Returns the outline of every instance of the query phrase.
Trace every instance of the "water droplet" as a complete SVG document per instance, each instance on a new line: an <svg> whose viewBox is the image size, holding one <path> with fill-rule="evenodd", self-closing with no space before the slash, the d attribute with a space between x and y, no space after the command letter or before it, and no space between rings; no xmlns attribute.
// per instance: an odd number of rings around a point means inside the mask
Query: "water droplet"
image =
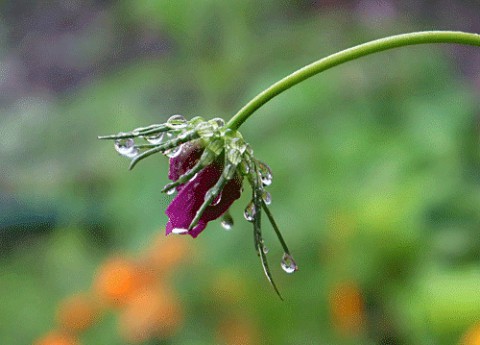
<svg viewBox="0 0 480 345"><path fill-rule="evenodd" d="M175 234L183 234L188 232L188 229L182 228L174 228L173 230L172 228L172 233Z"/></svg>
<svg viewBox="0 0 480 345"><path fill-rule="evenodd" d="M214 200L212 201L210 205L213 206L215 206L219 204L222 198L222 194L220 192L220 194L216 196Z"/></svg>
<svg viewBox="0 0 480 345"><path fill-rule="evenodd" d="M166 191L167 196L168 195L173 195L176 191L176 189L174 188L172 188Z"/></svg>
<svg viewBox="0 0 480 345"><path fill-rule="evenodd" d="M214 134L214 129L212 124L207 122L202 122L195 127L195 129L199 135L203 138L209 138L213 136Z"/></svg>
<svg viewBox="0 0 480 345"><path fill-rule="evenodd" d="M150 144L157 145L162 143L164 139L164 133L160 133L156 135L149 136L145 138Z"/></svg>
<svg viewBox="0 0 480 345"><path fill-rule="evenodd" d="M268 191L264 190L262 194L262 198L264 202L266 205L270 205L271 203L271 195Z"/></svg>
<svg viewBox="0 0 480 345"><path fill-rule="evenodd" d="M246 151L247 147L247 145L243 139L239 137L235 137L229 142L229 146L232 148L237 150L242 154Z"/></svg>
<svg viewBox="0 0 480 345"><path fill-rule="evenodd" d="M240 173L245 176L249 173L250 169L248 163L244 160L243 159L239 166L240 170Z"/></svg>
<svg viewBox="0 0 480 345"><path fill-rule="evenodd" d="M214 192L212 187L211 189L210 189L206 192L204 197L204 201L208 201L212 196Z"/></svg>
<svg viewBox="0 0 480 345"><path fill-rule="evenodd" d="M234 224L234 221L232 217L229 213L225 213L223 217L221 222L221 226L226 230L231 230Z"/></svg>
<svg viewBox="0 0 480 345"><path fill-rule="evenodd" d="M188 124L188 123L184 116L180 115L173 115L168 119L166 124L169 128L176 129L180 129L185 128Z"/></svg>
<svg viewBox="0 0 480 345"><path fill-rule="evenodd" d="M256 211L255 206L253 201L252 199L245 209L244 214L245 219L250 222L253 222L255 218Z"/></svg>
<svg viewBox="0 0 480 345"><path fill-rule="evenodd" d="M293 258L290 254L286 253L284 253L284 254L281 261L281 266L284 271L289 274L294 272L298 270L298 267L295 262Z"/></svg>
<svg viewBox="0 0 480 345"><path fill-rule="evenodd" d="M114 146L116 151L121 155L130 158L135 157L138 153L138 149L134 146L135 144L133 139L132 138L129 138L125 139L119 139L115 140Z"/></svg>
<svg viewBox="0 0 480 345"><path fill-rule="evenodd" d="M227 160L234 164L234 165L238 165L241 162L242 158L241 153L238 149L232 148L227 150Z"/></svg>
<svg viewBox="0 0 480 345"><path fill-rule="evenodd" d="M236 165L232 164L229 164L224 167L223 175L227 180L231 180L234 176L236 171Z"/></svg>
<svg viewBox="0 0 480 345"><path fill-rule="evenodd" d="M181 146L179 146L165 151L165 155L170 158L174 158L178 156L181 152Z"/></svg>
<svg viewBox="0 0 480 345"><path fill-rule="evenodd" d="M215 122L218 126L219 127L223 127L225 125L225 121L221 118L215 118L210 121Z"/></svg>
<svg viewBox="0 0 480 345"><path fill-rule="evenodd" d="M129 153L125 155L125 156L129 158L133 158L137 156L139 154L139 150L137 148L133 148Z"/></svg>
<svg viewBox="0 0 480 345"><path fill-rule="evenodd" d="M272 172L270 168L267 164L264 163L259 161L257 165L258 171L262 182L265 186L269 186L272 182Z"/></svg>
<svg viewBox="0 0 480 345"><path fill-rule="evenodd" d="M190 121L190 125L193 125L194 126L202 122L204 122L204 119L203 118L199 116L197 116L193 117Z"/></svg>
<svg viewBox="0 0 480 345"><path fill-rule="evenodd" d="M266 246L263 246L263 252L264 254L268 254L269 250Z"/></svg>

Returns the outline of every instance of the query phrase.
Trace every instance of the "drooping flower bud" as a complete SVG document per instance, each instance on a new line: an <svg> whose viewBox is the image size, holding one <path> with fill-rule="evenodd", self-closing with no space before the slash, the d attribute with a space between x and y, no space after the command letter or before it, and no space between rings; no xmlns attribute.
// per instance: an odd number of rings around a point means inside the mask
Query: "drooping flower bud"
<svg viewBox="0 0 480 345"><path fill-rule="evenodd" d="M160 151L170 159L169 178L172 182L166 185L162 191L168 194L178 193L165 211L169 219L166 228L166 234L188 234L195 238L204 230L208 222L219 218L226 214L232 203L240 197L244 178L248 181L252 190L252 198L245 211L245 218L253 223L255 246L262 263L266 275L276 292L280 295L271 277L266 256L268 251L264 244L261 228L261 213L265 212L285 252L281 265L287 273L295 272L297 266L292 257L268 207L271 202L271 195L265 188L272 183L272 173L268 165L255 159L252 149L244 140L240 132L228 128L220 117L208 121L198 116L189 121L180 115L174 115L168 119L166 123L139 128L127 133L101 137L99 139L115 139L115 149L122 155L131 159L130 169L143 159ZM230 229L234 220L228 215L228 221L224 227ZM135 143L140 139L143 143Z"/></svg>

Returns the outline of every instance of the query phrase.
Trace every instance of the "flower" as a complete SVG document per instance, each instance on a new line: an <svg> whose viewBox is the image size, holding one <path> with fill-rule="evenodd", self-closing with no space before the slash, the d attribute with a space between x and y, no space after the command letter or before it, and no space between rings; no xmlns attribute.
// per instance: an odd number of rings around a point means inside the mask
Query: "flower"
<svg viewBox="0 0 480 345"><path fill-rule="evenodd" d="M473 324L470 329L467 330L467 331L462 338L459 344L460 345L480 345L480 322L476 322L478 323Z"/></svg>
<svg viewBox="0 0 480 345"><path fill-rule="evenodd" d="M221 192L202 214L196 226L190 230L187 230L204 202L207 192L214 186L221 176L223 171L222 159L218 159L198 172L196 177L184 184L181 184L176 187L178 194L173 200L167 208L165 212L169 218L166 228L166 233L169 234L173 232L183 233L187 233L195 238L204 230L208 222L218 218L224 214L236 199L240 198L242 186L242 178L238 173L226 183ZM177 180L190 169L193 168L200 158L202 150L197 143L187 143L182 145L180 153L176 156L170 159L169 178L173 181Z"/></svg>
<svg viewBox="0 0 480 345"><path fill-rule="evenodd" d="M76 337L60 331L52 331L41 338L34 343L36 345L78 345L80 344Z"/></svg>
<svg viewBox="0 0 480 345"><path fill-rule="evenodd" d="M75 334L83 331L94 324L100 314L100 309L94 297L86 293L81 294L76 294L69 297L62 301L58 307L57 312L57 322L61 327L62 330L68 331L73 334Z"/></svg>
<svg viewBox="0 0 480 345"><path fill-rule="evenodd" d="M94 293L104 304L111 306L124 306L130 298L139 290L150 283L154 279L150 271L132 259L120 256L116 256L109 259L99 267L93 286Z"/></svg>
<svg viewBox="0 0 480 345"><path fill-rule="evenodd" d="M228 212L229 207L241 196L243 179L247 180L252 190L252 198L244 212L245 219L253 224L255 247L260 258L264 272L277 294L281 297L271 277L266 255L268 251L264 244L261 228L261 220L262 210L266 214L284 250L281 266L286 273L294 273L298 268L292 257L268 206L271 202L271 194L265 189L272 183L272 173L268 165L256 159L250 146L246 143L238 130L230 128L221 118L206 120L200 117L195 117L188 122L182 115L173 115L164 123L138 128L128 133L99 137L101 139L114 139L117 152L131 160L130 169L134 167L138 162L151 155L160 152L170 158L169 178L172 182L166 185L161 191L169 194L178 193L165 211L169 219L165 229L167 234L188 234L195 238L204 230L208 222L223 216L222 225L227 230L233 226L233 220ZM136 138L148 143L135 143Z"/></svg>
<svg viewBox="0 0 480 345"><path fill-rule="evenodd" d="M122 335L129 343L143 343L148 340L156 338L165 339L171 337L182 325L184 317L184 312L179 299L169 287L159 284L155 286L150 286L135 293L125 306L119 315L119 328Z"/></svg>

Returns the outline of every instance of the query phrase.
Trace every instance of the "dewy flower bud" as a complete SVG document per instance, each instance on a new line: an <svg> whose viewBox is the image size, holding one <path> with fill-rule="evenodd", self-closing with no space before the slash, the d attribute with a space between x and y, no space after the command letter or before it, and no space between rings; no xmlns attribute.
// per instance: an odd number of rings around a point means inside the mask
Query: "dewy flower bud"
<svg viewBox="0 0 480 345"><path fill-rule="evenodd" d="M255 245L268 279L279 295L278 291L271 277L266 258L266 250L261 231L261 212L265 211L284 249L284 257L290 258L291 267L296 266L280 233L271 213L268 209L271 199L270 194L264 189L271 183L272 175L270 168L264 163L255 159L252 150L238 131L228 128L220 117L207 121L198 116L188 121L181 115L174 115L168 119L166 123L139 128L129 133L100 137L102 139L114 139L116 149L123 155L131 159L130 169L134 167L141 160L160 151L169 158L170 165L168 176L172 182L166 185L162 191L171 194L177 190L178 193L167 208L165 212L169 219L166 226L166 234L188 234L195 238L204 230L208 222L223 217L222 227L229 229L233 226L233 220L228 213L230 206L240 197L244 178L248 181L252 189L252 200L245 212L245 216L254 226ZM138 144L135 139L144 140L146 143ZM127 150L136 154L127 155L123 152Z"/></svg>
<svg viewBox="0 0 480 345"><path fill-rule="evenodd" d="M219 195L220 201L214 205L208 205L199 220L197 225L189 230L191 224L205 200L206 195L214 186L221 176L224 168L222 159L217 158L215 161L201 170L195 178L177 187L178 193L166 210L166 213L169 218L166 228L167 234L171 233L172 229L177 228L189 229L188 234L195 237L204 230L208 222L218 218L224 214L235 200L239 198L241 193L242 179L241 175L237 174L233 179L226 183ZM170 163L169 178L174 181L197 163L202 150L196 143L190 144L183 144L186 146L178 156L170 159Z"/></svg>

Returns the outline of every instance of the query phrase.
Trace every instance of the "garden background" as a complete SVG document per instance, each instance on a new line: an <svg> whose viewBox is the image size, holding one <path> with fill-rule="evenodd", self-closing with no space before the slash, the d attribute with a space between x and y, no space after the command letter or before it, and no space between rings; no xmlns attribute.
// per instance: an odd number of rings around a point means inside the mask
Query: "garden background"
<svg viewBox="0 0 480 345"><path fill-rule="evenodd" d="M268 224L263 225L272 273L286 301L280 302L266 280L253 247L252 226L241 216L250 196L248 189L231 210L236 226L226 233L216 220L197 239L164 237L165 209L172 198L159 192L167 182L168 160L157 154L128 172L128 160L115 153L112 143L96 140L97 135L114 133L165 121L171 114L230 118L248 99L291 71L328 54L369 40L403 32L438 29L480 32L479 1L250 1L181 0L53 1L2 1L0 5L0 344L27 344L58 331L72 333L81 344L321 344L480 344L480 247L480 49L450 45L417 46L390 51L354 61L314 77L272 100L248 120L241 129L257 158L268 163L274 172L271 209L300 268L295 274L287 275L279 267L283 252ZM108 269L116 264L128 272L140 267L154 276L152 300L169 298L175 315L142 319L151 300L135 310L129 297L120 305L108 300ZM91 298L99 308L73 317L80 307L73 302ZM76 321L86 324L74 331Z"/></svg>

